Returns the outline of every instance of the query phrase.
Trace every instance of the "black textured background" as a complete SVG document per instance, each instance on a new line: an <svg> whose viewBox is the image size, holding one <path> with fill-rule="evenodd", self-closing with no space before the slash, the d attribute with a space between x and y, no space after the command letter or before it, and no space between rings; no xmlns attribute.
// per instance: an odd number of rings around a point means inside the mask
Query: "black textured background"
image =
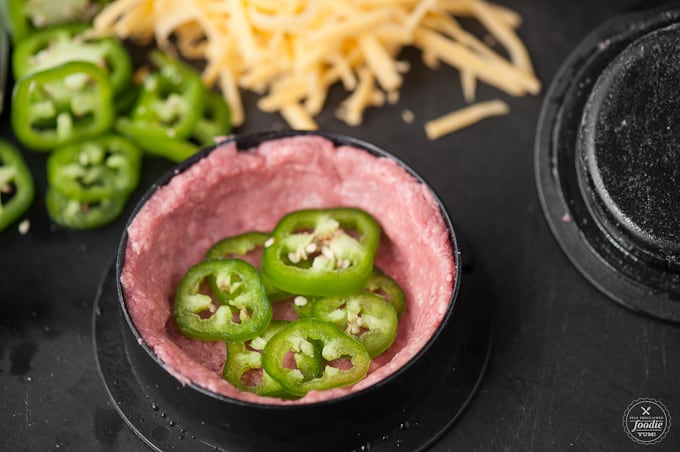
<svg viewBox="0 0 680 452"><path fill-rule="evenodd" d="M482 272L492 297L495 346L489 370L480 391L465 415L431 450L438 451L646 450L630 441L620 425L624 410L633 399L650 396L664 402L673 416L680 419L680 327L637 315L606 299L572 267L553 240L540 209L533 176L533 142L542 96L512 99L483 84L478 91L478 99L500 97L509 101L513 114L490 120L432 143L425 138L421 123L463 104L457 72L447 68L432 72L422 67L415 52L405 52L414 65L407 77L399 104L369 111L361 128L351 128L336 121L328 107L318 122L326 130L351 134L392 151L427 179L447 206L458 231L470 244L467 252L474 255L474 272ZM38 195L30 212L31 230L22 237L14 227L0 234L0 450L134 451L146 449L111 408L95 367L91 328L93 301L101 278L114 256L125 219L95 232L72 232L56 228L48 221L43 202L45 183L43 154L27 155L37 181ZM538 75L546 87L569 52L593 27L631 6L631 1L558 0L554 1L509 0L501 2L518 10L525 19L520 32L532 55ZM246 96L249 122L239 132L284 127L280 118L257 113L253 97ZM136 197L169 165L159 160L147 160L142 184ZM653 450L680 450L680 420L662 443ZM11 137L7 109L0 119L0 136ZM416 122L404 125L400 114L406 107L415 113ZM335 90L328 100L333 104L345 95Z"/></svg>

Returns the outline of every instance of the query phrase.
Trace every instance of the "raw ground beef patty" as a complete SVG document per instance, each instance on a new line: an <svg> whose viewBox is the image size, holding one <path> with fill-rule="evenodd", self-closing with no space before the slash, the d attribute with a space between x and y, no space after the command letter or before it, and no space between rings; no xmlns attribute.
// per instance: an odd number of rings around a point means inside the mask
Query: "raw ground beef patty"
<svg viewBox="0 0 680 452"><path fill-rule="evenodd" d="M454 278L454 261L447 228L432 193L394 161L348 146L336 147L325 138L308 135L270 140L254 149L239 153L234 143L225 143L157 190L138 212L129 227L121 278L125 302L131 319L146 343L165 365L166 369L183 383L192 383L225 396L256 403L277 404L309 403L339 397L372 385L394 372L416 354L430 338L442 320L449 304ZM304 208L360 207L372 214L381 225L383 233L376 264L402 286L407 298L407 307L400 320L397 338L389 350L374 360L366 378L351 387L311 392L299 400L287 401L240 392L220 377L227 353L225 343L193 341L180 334L171 314L175 290L184 273L202 258L210 246L220 239L252 230L269 231L285 213Z"/></svg>

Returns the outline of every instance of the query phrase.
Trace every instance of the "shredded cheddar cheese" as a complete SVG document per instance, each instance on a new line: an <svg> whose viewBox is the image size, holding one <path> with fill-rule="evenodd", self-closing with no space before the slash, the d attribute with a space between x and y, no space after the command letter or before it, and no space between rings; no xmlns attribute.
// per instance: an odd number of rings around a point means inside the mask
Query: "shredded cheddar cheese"
<svg viewBox="0 0 680 452"><path fill-rule="evenodd" d="M430 140L434 140L442 136L456 131L474 124L484 119L494 116L504 115L509 112L509 108L507 104L500 100L491 100L493 101L480 102L447 114L439 118L426 122L425 127L427 136Z"/></svg>
<svg viewBox="0 0 680 452"><path fill-rule="evenodd" d="M330 86L341 84L350 94L336 110L336 115L350 125L360 125L366 108L397 102L408 65L397 57L404 46L414 46L422 52L423 62L433 69L444 63L459 70L462 93L466 102L474 102L478 82L487 83L514 97L538 93L542 85L535 76L529 53L515 32L522 18L511 9L481 0L327 0L114 0L94 20L97 32L148 43L154 41L159 47L187 58L206 60L202 75L207 86L217 85L232 109L232 120L236 127L245 121L241 89L261 94L257 107L264 111L280 113L290 126L300 129L317 129L314 118L323 109ZM430 140L456 129L488 114L501 114L499 100L488 104L481 103L428 123L426 132ZM507 58L460 26L455 17L476 18L505 50Z"/></svg>

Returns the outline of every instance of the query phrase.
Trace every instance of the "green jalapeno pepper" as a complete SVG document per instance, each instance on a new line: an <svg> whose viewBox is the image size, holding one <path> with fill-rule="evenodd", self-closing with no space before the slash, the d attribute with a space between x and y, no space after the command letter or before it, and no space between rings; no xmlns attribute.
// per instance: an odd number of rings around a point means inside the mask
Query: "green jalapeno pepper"
<svg viewBox="0 0 680 452"><path fill-rule="evenodd" d="M316 301L319 297L297 295L292 298L293 307L299 319L300 318L305 318L313 316L313 308Z"/></svg>
<svg viewBox="0 0 680 452"><path fill-rule="evenodd" d="M204 109L205 101L205 89L198 73L192 68L160 52L152 52L150 58L158 69L145 77L139 97L132 113L132 119L135 123L146 125L152 131L160 131L168 138L188 138L191 134Z"/></svg>
<svg viewBox="0 0 680 452"><path fill-rule="evenodd" d="M73 229L90 229L106 225L119 217L131 192L135 189L139 181L141 161L141 151L130 141L122 137L114 135L105 135L84 141L68 144L54 150L50 155L47 162L48 189L46 196L47 212L55 223Z"/></svg>
<svg viewBox="0 0 680 452"><path fill-rule="evenodd" d="M16 84L13 93L11 119L13 128L19 141L31 149L44 151L52 149L60 145L96 136L106 131L111 127L114 117L111 88L106 72L92 63L78 61L65 63L23 78Z"/></svg>
<svg viewBox="0 0 680 452"><path fill-rule="evenodd" d="M34 198L35 189L33 180L31 174L22 157L19 151L10 143L0 139L0 232L15 221L28 210Z"/></svg>
<svg viewBox="0 0 680 452"><path fill-rule="evenodd" d="M47 159L47 174L48 184L69 198L78 201L91 203L106 198L111 198L117 196L128 196L136 187L139 180L142 155L138 147L131 141L123 137L115 135L105 135L85 141L69 144L54 150Z"/></svg>
<svg viewBox="0 0 680 452"><path fill-rule="evenodd" d="M263 272L280 289L294 294L328 296L352 294L362 289L370 276L380 239L380 227L374 218L364 211L353 208L303 210L290 213L281 219L272 232L273 243L265 248L263 254Z"/></svg>
<svg viewBox="0 0 680 452"><path fill-rule="evenodd" d="M48 214L53 221L61 226L73 229L84 230L97 228L108 224L120 216L124 209L127 198L123 196L115 196L107 198L102 198L86 202L69 197L53 187L47 187L45 202Z"/></svg>
<svg viewBox="0 0 680 452"><path fill-rule="evenodd" d="M175 162L180 162L200 151L200 147L186 140L168 137L158 130L150 130L143 124L136 123L125 117L121 117L116 121L115 126L116 131L128 137L134 141L149 154L159 157L165 158Z"/></svg>
<svg viewBox="0 0 680 452"><path fill-rule="evenodd" d="M144 149L152 154L168 158L174 161L180 161L198 151L199 147L188 141L205 108L206 91L198 72L160 52L152 52L151 59L158 69L146 76L138 97L129 118L120 118L116 124L117 130L133 139Z"/></svg>
<svg viewBox="0 0 680 452"><path fill-rule="evenodd" d="M206 259L214 259L239 256L246 256L251 253L255 252L258 248L262 248L269 237L268 233L256 231L252 231L241 234L225 238L217 242L206 252Z"/></svg>
<svg viewBox="0 0 680 452"><path fill-rule="evenodd" d="M225 136L231 132L231 115L229 107L221 95L213 91L208 91L205 100L205 108L202 116L195 125L192 137L195 141L204 146L214 144L215 137Z"/></svg>
<svg viewBox="0 0 680 452"><path fill-rule="evenodd" d="M189 338L203 340L244 341L253 338L262 333L269 324L272 316L271 306L268 302L258 270L248 262L238 259L210 259L198 263L187 271L177 288L173 313L179 329ZM224 304L213 302L213 297L203 291L208 278L214 278L218 289L221 293L220 300L227 300Z"/></svg>
<svg viewBox="0 0 680 452"><path fill-rule="evenodd" d="M131 80L131 61L128 53L121 43L114 38L106 37L95 37L87 34L93 30L88 24L69 24L36 31L17 43L12 60L14 76L18 80L33 73L50 68L69 61L87 61L105 69L110 76L111 90L116 94L121 94L125 91Z"/></svg>
<svg viewBox="0 0 680 452"><path fill-rule="evenodd" d="M133 83L129 85L127 89L124 92L117 95L113 101L116 114L121 115L128 115L131 111L133 107L137 100L139 94L141 90L139 86Z"/></svg>
<svg viewBox="0 0 680 452"><path fill-rule="evenodd" d="M273 320L264 332L254 338L244 342L227 342L227 358L224 365L223 372L223 378L240 390L266 396L285 398L289 395L283 387L266 372L262 367L261 353L269 339L289 322Z"/></svg>
<svg viewBox="0 0 680 452"><path fill-rule="evenodd" d="M362 344L344 333L331 323L312 318L295 320L282 329L271 338L265 346L262 355L262 363L264 370L290 393L297 396L302 396L312 390L321 390L344 386L356 383L367 374L370 364L370 356ZM288 355L313 357L320 349L323 360L323 371L317 376L306 374L304 368L292 366L287 360Z"/></svg>
<svg viewBox="0 0 680 452"><path fill-rule="evenodd" d="M259 249L263 248L270 235L267 233L256 231L251 231L235 236L224 238L213 245L206 254L206 259L239 258L245 257L252 253L256 253ZM289 296L289 294L278 289L271 282L265 275L261 274L266 293L270 302L280 300Z"/></svg>
<svg viewBox="0 0 680 452"><path fill-rule="evenodd" d="M227 342L227 359L224 366L223 373L224 378L237 388L241 390L255 393L260 395L288 399L296 397L287 392L279 382L271 377L262 366L262 351L271 338L290 322L280 320L272 320L268 328L260 335L246 342ZM294 357L296 366L303 369L303 373L311 378L317 377L321 374L323 361L321 357L321 350L317 348L311 355L299 354Z"/></svg>
<svg viewBox="0 0 680 452"><path fill-rule="evenodd" d="M0 12L10 31L15 43L36 30L60 24L89 21L107 2L106 0L62 0L58 1L52 0L0 0Z"/></svg>
<svg viewBox="0 0 680 452"><path fill-rule="evenodd" d="M397 282L378 268L375 266L364 288L365 291L372 293L381 297L391 304L399 317L403 312L406 305L405 295L402 289Z"/></svg>
<svg viewBox="0 0 680 452"><path fill-rule="evenodd" d="M319 319L333 323L349 335L355 338L365 346L372 359L381 354L390 347L396 336L398 324L397 314L394 308L382 298L376 295L364 292L348 296L321 298L314 303L313 316Z"/></svg>
<svg viewBox="0 0 680 452"><path fill-rule="evenodd" d="M405 295L398 283L375 266L363 290L376 295L382 298L389 303L390 303L397 313L397 316L401 316L406 306ZM294 309L297 314L298 318L312 317L314 310L314 304L320 297L304 296L292 296L287 296L292 299Z"/></svg>

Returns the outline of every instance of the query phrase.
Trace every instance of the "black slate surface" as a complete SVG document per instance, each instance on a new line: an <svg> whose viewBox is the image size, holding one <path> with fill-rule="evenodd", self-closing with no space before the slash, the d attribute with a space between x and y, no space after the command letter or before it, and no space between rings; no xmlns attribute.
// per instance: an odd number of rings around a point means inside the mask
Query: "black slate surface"
<svg viewBox="0 0 680 452"><path fill-rule="evenodd" d="M672 416L680 416L680 327L633 313L612 302L585 281L558 248L546 224L536 195L533 166L533 142L542 96L513 99L481 84L478 99L507 98L513 113L506 117L493 119L438 141L428 143L421 126L423 121L462 105L457 72L444 68L435 72L423 69L415 52L405 53L413 63L398 105L369 111L361 128L351 128L334 120L329 107L318 121L325 130L351 134L392 151L428 180L448 208L458 232L469 241L468 252L474 256L473 271L487 280L495 332L495 343L490 366L480 391L461 420L432 447L432 451L543 450L646 450L629 440L620 423L628 403L643 396L664 401ZM109 402L95 367L92 339L93 304L99 283L114 256L125 219L97 231L73 232L53 227L48 220L43 205L45 184L43 155L28 154L37 181L38 197L29 215L31 230L23 237L13 228L0 235L0 450L144 451L146 447L125 425ZM519 32L531 52L538 75L546 87L572 48L598 24L631 6L631 1L561 0L546 2L518 0L503 2L521 12L525 21ZM256 112L252 97L248 97L248 122L241 132L284 127L281 119ZM138 196L170 164L148 159ZM680 421L654 450L680 450ZM413 111L417 121L405 126L400 115L405 107ZM0 119L0 136L10 137L7 111ZM332 92L330 102L339 100L344 93Z"/></svg>

